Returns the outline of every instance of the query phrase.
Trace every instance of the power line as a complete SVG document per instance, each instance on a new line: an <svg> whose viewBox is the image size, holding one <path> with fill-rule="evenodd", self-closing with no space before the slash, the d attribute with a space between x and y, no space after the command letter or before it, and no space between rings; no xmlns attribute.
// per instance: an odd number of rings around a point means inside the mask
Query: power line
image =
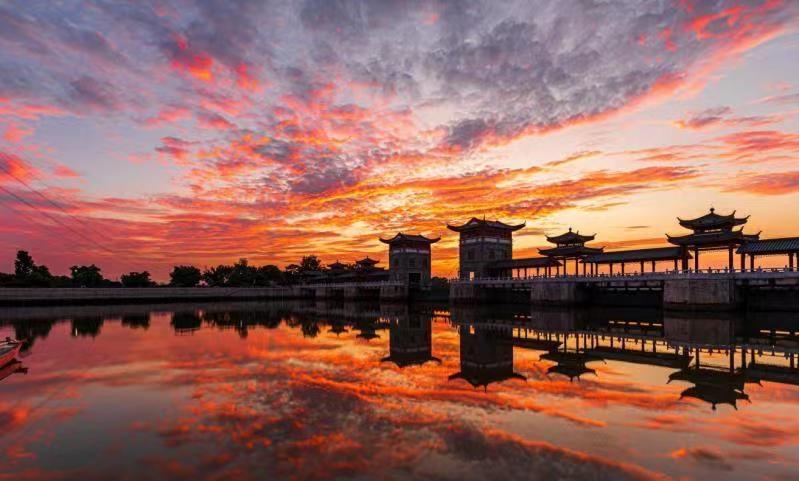
<svg viewBox="0 0 799 481"><path fill-rule="evenodd" d="M82 233L76 230L70 226L64 223L57 217L39 208L39 207L0 184L0 189L20 202L32 209L37 213L46 217L51 221L59 225L75 235L82 239L84 244L99 248L111 254L121 261L121 262L129 267L135 267L126 260L120 257L111 249L101 244ZM34 222L36 221L29 217L28 220Z"/></svg>
<svg viewBox="0 0 799 481"><path fill-rule="evenodd" d="M60 204L52 200L39 191L32 187L29 183L15 175L6 167L0 162L0 170L4 171L9 176L25 187L30 191L47 202L49 204L55 207L74 220L82 224L83 226L97 235L103 237L107 240L113 242L114 240L102 233L97 231L84 221L68 211ZM45 185L45 187L49 187L41 178L33 172L28 171L28 174L36 178L41 183Z"/></svg>

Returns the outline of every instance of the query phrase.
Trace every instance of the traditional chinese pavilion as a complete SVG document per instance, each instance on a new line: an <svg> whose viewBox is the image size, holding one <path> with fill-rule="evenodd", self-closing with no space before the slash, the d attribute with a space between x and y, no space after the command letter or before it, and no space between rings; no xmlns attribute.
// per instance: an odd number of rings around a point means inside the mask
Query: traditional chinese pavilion
<svg viewBox="0 0 799 481"><path fill-rule="evenodd" d="M556 245L556 247L544 249L538 249L541 254L555 260L562 260L564 267L564 273L567 273L568 260L574 259L574 274L579 275L579 262L588 255L602 253L604 248L598 248L586 246L586 242L593 241L596 235L582 235L578 232L574 232L570 227L569 231L560 235L551 237L547 236L547 241ZM583 267L583 275L586 275L586 265L584 262Z"/></svg>
<svg viewBox="0 0 799 481"><path fill-rule="evenodd" d="M459 233L459 278L466 279L492 276L492 270L491 266L495 261L512 259L512 234L525 226L525 223L517 224L507 224L496 220L492 221L473 217L463 225L447 225L448 229Z"/></svg>
<svg viewBox="0 0 799 481"><path fill-rule="evenodd" d="M388 239L380 238L379 240L389 246L389 279L406 283L411 287L425 289L429 289L431 281L431 245L438 242L441 238L429 238L422 235L405 234L400 232L393 237Z"/></svg>
<svg viewBox="0 0 799 481"><path fill-rule="evenodd" d="M367 271L378 269L376 265L381 261L372 259L368 256L363 259L359 260L355 262L355 266L356 270Z"/></svg>
<svg viewBox="0 0 799 481"><path fill-rule="evenodd" d="M731 271L734 267L734 253L736 248L749 242L759 240L759 234L747 234L743 233L743 227L747 222L749 217L735 217L735 211L727 215L716 214L714 208L710 208L709 213L697 218L686 220L678 218L679 224L683 227L693 231L690 235L674 236L667 235L668 242L681 247L683 252L682 263L683 270L688 270L688 252L693 250L694 264L694 269L699 271L699 251L707 251L728 250L728 265Z"/></svg>

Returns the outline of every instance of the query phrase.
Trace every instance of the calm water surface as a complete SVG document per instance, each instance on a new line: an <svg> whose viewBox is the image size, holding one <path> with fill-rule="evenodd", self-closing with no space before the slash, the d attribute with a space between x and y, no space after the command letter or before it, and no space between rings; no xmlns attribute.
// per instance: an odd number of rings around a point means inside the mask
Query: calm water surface
<svg viewBox="0 0 799 481"><path fill-rule="evenodd" d="M399 479L456 480L486 479L707 480L799 480L799 372L794 366L799 343L792 332L799 319L770 314L745 319L706 316L680 317L645 311L553 311L341 304L240 303L218 304L0 309L0 334L29 339L19 362L0 371L0 479L215 479Z"/></svg>

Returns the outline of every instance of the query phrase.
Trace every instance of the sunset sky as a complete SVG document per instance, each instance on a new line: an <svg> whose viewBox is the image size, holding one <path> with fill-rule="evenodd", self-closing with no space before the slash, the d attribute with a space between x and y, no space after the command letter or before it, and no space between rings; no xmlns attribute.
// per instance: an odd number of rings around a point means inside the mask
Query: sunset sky
<svg viewBox="0 0 799 481"><path fill-rule="evenodd" d="M614 248L665 245L665 233L682 234L675 217L697 217L713 206L720 213L752 214L747 230L767 238L799 234L799 1L785 0L381 1L95 1L33 2L21 0L0 3L0 271L12 271L14 251L24 249L59 275L75 264L97 263L110 278L131 270L148 270L163 281L174 264L212 265L247 257L253 265L290 263L307 254L319 254L325 262L354 260L368 254L387 263L385 246L376 239L402 231L443 237L433 248L434 274L452 276L457 270L457 235L444 226L476 216L528 224L515 235L515 256L531 256L546 243L544 237L570 228L597 235L594 245Z"/></svg>

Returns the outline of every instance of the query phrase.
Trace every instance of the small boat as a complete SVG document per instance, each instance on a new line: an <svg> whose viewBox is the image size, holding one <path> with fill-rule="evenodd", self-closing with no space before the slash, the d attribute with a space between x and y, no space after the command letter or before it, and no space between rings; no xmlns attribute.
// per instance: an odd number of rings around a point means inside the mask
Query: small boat
<svg viewBox="0 0 799 481"><path fill-rule="evenodd" d="M22 346L22 342L17 340L13 340L7 337L4 341L0 342L0 367L5 366L15 360L16 356L20 350Z"/></svg>

